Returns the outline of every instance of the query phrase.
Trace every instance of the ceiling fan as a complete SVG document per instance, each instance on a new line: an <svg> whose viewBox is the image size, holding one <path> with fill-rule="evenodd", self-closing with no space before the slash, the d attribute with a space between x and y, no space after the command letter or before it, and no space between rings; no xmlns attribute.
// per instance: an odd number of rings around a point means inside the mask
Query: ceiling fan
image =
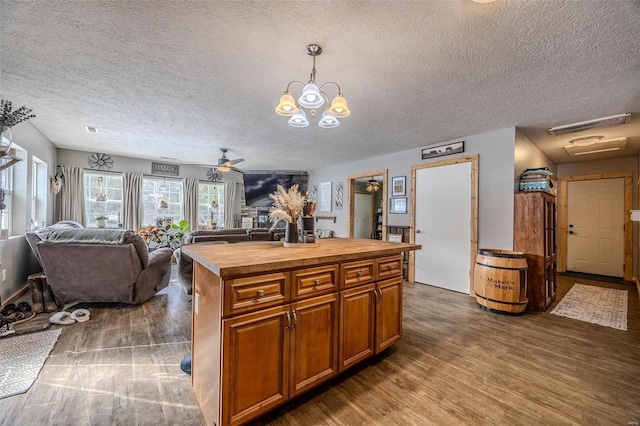
<svg viewBox="0 0 640 426"><path fill-rule="evenodd" d="M218 164L217 166L218 170L224 172L232 170L242 172L233 166L238 163L245 160L242 158L231 160L225 156L229 149L224 148L220 148L222 155L218 160Z"/></svg>
<svg viewBox="0 0 640 426"><path fill-rule="evenodd" d="M212 167L207 170L207 179L216 182L222 180L222 172L236 171L234 172L245 173L240 169L234 167L234 165L245 160L241 158L230 160L226 155L229 149L223 148L219 148L223 155L218 159L217 167Z"/></svg>

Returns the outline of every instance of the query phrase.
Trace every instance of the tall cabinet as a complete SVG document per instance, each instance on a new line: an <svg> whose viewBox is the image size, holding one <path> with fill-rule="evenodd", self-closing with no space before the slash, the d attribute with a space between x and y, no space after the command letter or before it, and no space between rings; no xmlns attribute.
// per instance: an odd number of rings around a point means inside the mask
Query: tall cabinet
<svg viewBox="0 0 640 426"><path fill-rule="evenodd" d="M555 299L557 286L556 277L556 197L544 191L527 191L515 194L514 211L514 250L526 253L528 268L528 285L527 296L529 300L527 310L545 311Z"/></svg>

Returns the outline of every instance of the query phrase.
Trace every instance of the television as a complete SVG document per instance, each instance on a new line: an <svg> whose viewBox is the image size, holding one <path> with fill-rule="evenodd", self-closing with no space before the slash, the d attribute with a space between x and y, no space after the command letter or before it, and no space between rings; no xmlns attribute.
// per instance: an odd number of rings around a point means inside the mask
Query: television
<svg viewBox="0 0 640 426"><path fill-rule="evenodd" d="M275 192L279 184L288 190L293 184L298 184L302 193L306 192L307 174L294 174L273 172L275 173L245 173L243 178L244 180L244 187L246 207L268 208L273 205L273 200L269 199L269 195Z"/></svg>

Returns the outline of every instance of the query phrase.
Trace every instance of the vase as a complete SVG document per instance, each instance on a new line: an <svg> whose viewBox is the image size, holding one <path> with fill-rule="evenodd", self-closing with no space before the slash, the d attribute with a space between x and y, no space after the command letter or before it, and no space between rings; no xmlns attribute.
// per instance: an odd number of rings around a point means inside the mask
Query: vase
<svg viewBox="0 0 640 426"><path fill-rule="evenodd" d="M288 244L294 244L298 243L298 232L297 223L286 223L285 230L285 235L284 239L285 245Z"/></svg>
<svg viewBox="0 0 640 426"><path fill-rule="evenodd" d="M0 127L0 150L4 154L8 154L11 148L12 142L12 134L10 128L11 127Z"/></svg>
<svg viewBox="0 0 640 426"><path fill-rule="evenodd" d="M105 228L106 224L106 221L103 219L96 219L96 226L99 228Z"/></svg>

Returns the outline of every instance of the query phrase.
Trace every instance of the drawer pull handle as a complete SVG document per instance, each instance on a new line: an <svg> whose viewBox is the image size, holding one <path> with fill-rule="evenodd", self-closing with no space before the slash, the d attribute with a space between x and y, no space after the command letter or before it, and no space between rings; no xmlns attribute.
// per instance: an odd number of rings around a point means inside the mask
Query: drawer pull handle
<svg viewBox="0 0 640 426"><path fill-rule="evenodd" d="M322 284L322 280L320 279L316 279L314 282L314 286L316 286Z"/></svg>
<svg viewBox="0 0 640 426"><path fill-rule="evenodd" d="M361 271L357 271L357 276L359 277L361 277L365 274Z"/></svg>
<svg viewBox="0 0 640 426"><path fill-rule="evenodd" d="M265 295L265 291L262 289L258 290L257 291L257 297L261 297Z"/></svg>
<svg viewBox="0 0 640 426"><path fill-rule="evenodd" d="M393 269L394 269L394 265L391 264L386 267L390 270Z"/></svg>

